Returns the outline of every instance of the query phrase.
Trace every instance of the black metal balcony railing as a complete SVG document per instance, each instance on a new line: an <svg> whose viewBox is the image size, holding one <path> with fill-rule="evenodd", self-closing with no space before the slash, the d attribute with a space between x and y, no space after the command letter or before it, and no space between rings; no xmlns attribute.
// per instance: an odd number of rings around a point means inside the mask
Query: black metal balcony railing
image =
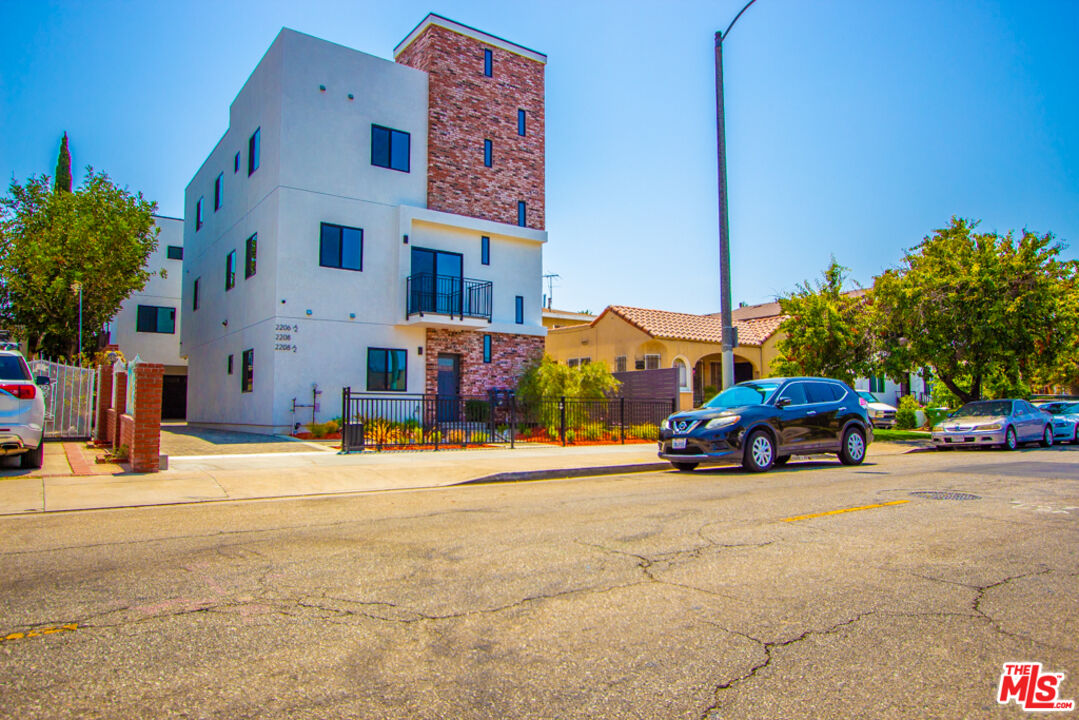
<svg viewBox="0 0 1079 720"><path fill-rule="evenodd" d="M493 286L492 282L455 276L435 275L428 273L417 273L408 277L406 290L407 304L407 319L417 314L422 316L426 313L464 318L480 318L491 322Z"/></svg>

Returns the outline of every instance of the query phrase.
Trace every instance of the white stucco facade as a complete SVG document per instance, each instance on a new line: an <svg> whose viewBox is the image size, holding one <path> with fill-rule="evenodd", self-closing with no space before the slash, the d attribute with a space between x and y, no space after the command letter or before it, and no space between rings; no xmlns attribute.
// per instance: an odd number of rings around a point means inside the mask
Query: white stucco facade
<svg viewBox="0 0 1079 720"><path fill-rule="evenodd" d="M186 188L182 293L182 347L188 363L188 422L265 433L289 432L312 417L310 408L292 412L293 402L311 404L313 385L321 389L319 421L339 416L341 388L366 389L368 348L398 349L407 351L407 393L424 393L426 335L429 328L480 329L484 332L542 336L541 291L543 231L427 210L428 77L424 72L286 29L281 31L230 107L229 128ZM414 247L461 254L464 277L493 283L491 320L426 313L408 317L406 289ZM362 231L361 268L324 267L320 261L320 234L323 223ZM372 164L372 126L409 133L408 172ZM249 174L250 137L259 130L259 167ZM250 389L244 387L244 351L254 353ZM226 290L226 262L235 251L235 285ZM247 272L248 238L256 236L253 274ZM481 236L490 237L490 265L481 264ZM516 296L524 297L524 323L516 323ZM220 182L219 203L215 203L215 183ZM202 223L197 222L200 198Z"/></svg>

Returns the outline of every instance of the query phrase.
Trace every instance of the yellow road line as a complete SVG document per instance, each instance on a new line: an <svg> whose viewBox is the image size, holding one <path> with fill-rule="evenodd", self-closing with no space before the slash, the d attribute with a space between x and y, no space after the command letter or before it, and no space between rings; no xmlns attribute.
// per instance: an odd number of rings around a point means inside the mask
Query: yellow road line
<svg viewBox="0 0 1079 720"><path fill-rule="evenodd" d="M828 511L797 516L782 519L785 522L790 522L844 513L878 508L903 504L911 501L905 499L876 504Z"/></svg>
<svg viewBox="0 0 1079 720"><path fill-rule="evenodd" d="M0 642L17 640L62 632L68 632L76 630L78 626L77 622L58 626L52 626L26 632L19 632L11 633L5 636L0 636Z"/></svg>

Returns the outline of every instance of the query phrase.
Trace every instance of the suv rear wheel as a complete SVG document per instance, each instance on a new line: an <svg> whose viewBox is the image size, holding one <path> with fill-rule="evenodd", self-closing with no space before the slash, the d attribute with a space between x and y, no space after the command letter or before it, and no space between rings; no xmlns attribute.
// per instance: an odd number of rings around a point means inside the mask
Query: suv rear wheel
<svg viewBox="0 0 1079 720"><path fill-rule="evenodd" d="M36 449L28 451L21 456L21 467L24 469L37 469L42 467L43 463L43 456L44 442L42 437Z"/></svg>
<svg viewBox="0 0 1079 720"><path fill-rule="evenodd" d="M844 433L841 450L838 454L840 461L845 465L856 465L861 464L865 457L866 446L865 441L865 436L862 430L856 427L851 427Z"/></svg>
<svg viewBox="0 0 1079 720"><path fill-rule="evenodd" d="M772 439L767 432L759 430L751 434L746 442L743 458L743 467L750 472L764 472L770 469L775 461L775 447Z"/></svg>

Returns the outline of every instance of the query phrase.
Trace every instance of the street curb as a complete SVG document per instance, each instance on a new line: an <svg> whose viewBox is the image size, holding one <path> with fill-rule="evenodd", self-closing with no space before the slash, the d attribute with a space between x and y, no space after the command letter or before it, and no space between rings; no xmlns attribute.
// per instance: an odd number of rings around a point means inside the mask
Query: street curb
<svg viewBox="0 0 1079 720"><path fill-rule="evenodd" d="M643 472L652 472L673 469L668 462L653 462L622 465L586 467L498 473L453 484L457 486L475 484L485 484L573 478Z"/></svg>

